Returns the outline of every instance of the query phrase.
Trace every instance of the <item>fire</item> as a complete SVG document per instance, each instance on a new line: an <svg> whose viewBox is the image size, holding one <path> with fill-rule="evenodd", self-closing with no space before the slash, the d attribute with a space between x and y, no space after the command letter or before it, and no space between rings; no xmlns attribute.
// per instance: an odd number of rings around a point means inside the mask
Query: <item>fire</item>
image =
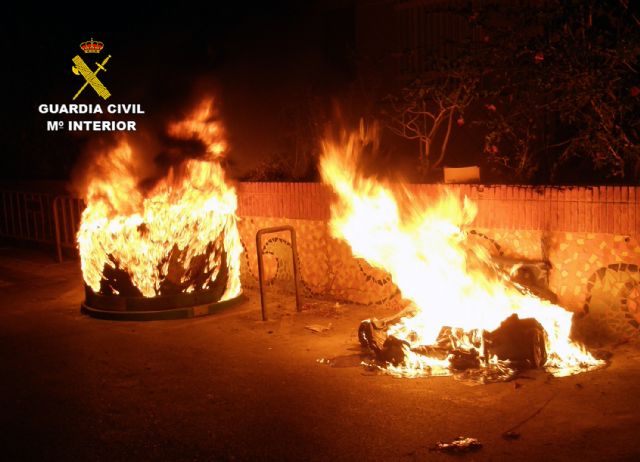
<svg viewBox="0 0 640 462"><path fill-rule="evenodd" d="M167 133L170 137L182 140L202 142L206 149L205 155L185 161L147 191L140 187L140 174L136 154L126 139L122 138L114 149L101 153L94 161L94 173L87 188L85 201L87 206L83 213L77 238L84 281L95 293L118 293L118 288L114 286L105 272L117 270L126 274L139 294L148 297L210 288L224 267L227 274L222 301L237 296L240 291L240 255L242 251L236 216L237 199L235 190L225 182L224 172L220 162L226 147L220 125L215 121L212 100L205 100L188 119L168 125Z"/></svg>
<svg viewBox="0 0 640 462"><path fill-rule="evenodd" d="M466 231L478 212L476 207L468 198L460 199L448 191L431 204L422 204L405 189L399 194L380 182L356 173L361 152L368 144L377 142L375 130L364 131L361 127L361 132L343 136L341 141L325 141L320 166L323 181L332 187L339 199L332 206L330 228L333 237L348 242L355 256L365 259L371 265L388 271L405 299L412 303L412 312L388 328L387 334L402 341L403 361L399 364L386 364L387 370L397 375L412 376L445 373L451 365L451 358L439 358L416 352L422 347L435 344L443 327L450 328L456 343L469 349L482 340L481 332L494 330L514 312L520 319L535 318L546 332L546 368L556 375L566 375L603 364L571 339L572 314L561 307L539 298L511 281L508 274L499 271L486 249L469 238ZM483 358L485 364L498 364L497 357Z"/></svg>

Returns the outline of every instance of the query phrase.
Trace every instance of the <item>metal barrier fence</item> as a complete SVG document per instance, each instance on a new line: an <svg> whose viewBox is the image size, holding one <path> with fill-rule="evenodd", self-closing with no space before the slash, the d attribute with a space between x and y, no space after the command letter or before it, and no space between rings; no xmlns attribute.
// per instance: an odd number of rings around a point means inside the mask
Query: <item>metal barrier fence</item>
<svg viewBox="0 0 640 462"><path fill-rule="evenodd" d="M52 217L52 203L54 199L53 195L45 193L36 193L6 190L0 190L0 225L0 237L12 239L24 240L42 243L52 243L55 235L55 227Z"/></svg>
<svg viewBox="0 0 640 462"><path fill-rule="evenodd" d="M478 215L474 225L480 228L604 233L631 236L640 236L640 187L611 186L576 187L484 185L408 185L408 189L417 197L430 198L436 196L445 188L467 196L478 205ZM75 238L84 204L81 199L54 193L21 191L0 188L0 238L4 238L55 245L58 261L63 259L63 249L76 249ZM316 183L239 183L238 188L238 215L242 217L271 217L325 221L329 219L333 194L327 186Z"/></svg>
<svg viewBox="0 0 640 462"><path fill-rule="evenodd" d="M0 238L41 243L55 245L58 262L63 260L63 248L72 249L76 247L75 237L77 232L81 214L85 206L82 200L68 196L57 196L47 193L35 193L22 191L0 190Z"/></svg>
<svg viewBox="0 0 640 462"><path fill-rule="evenodd" d="M80 199L68 196L57 196L53 201L52 212L55 228L55 240L57 256L59 262L63 261L63 256L62 251L63 247L72 248L76 248L76 237L80 221L81 214L85 207L84 202Z"/></svg>

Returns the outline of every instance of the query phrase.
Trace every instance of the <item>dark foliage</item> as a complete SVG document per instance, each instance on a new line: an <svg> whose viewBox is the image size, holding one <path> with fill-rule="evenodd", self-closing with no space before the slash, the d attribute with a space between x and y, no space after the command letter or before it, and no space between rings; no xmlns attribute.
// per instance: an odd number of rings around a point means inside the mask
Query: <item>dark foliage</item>
<svg viewBox="0 0 640 462"><path fill-rule="evenodd" d="M405 137L416 137L422 141L421 164L429 168L437 167L445 156L452 123L468 124L476 128L479 134L478 146L488 164L505 179L522 182L576 180L569 170L578 164L590 181L601 178L617 181L636 182L640 177L640 25L637 12L625 0L551 0L543 2L488 2L475 11L464 7L448 11L452 15L466 16L469 26L467 39L457 44L460 52L445 57L429 56L431 66L404 87L390 95L383 116L391 130ZM440 150L434 156L429 147L437 139Z"/></svg>

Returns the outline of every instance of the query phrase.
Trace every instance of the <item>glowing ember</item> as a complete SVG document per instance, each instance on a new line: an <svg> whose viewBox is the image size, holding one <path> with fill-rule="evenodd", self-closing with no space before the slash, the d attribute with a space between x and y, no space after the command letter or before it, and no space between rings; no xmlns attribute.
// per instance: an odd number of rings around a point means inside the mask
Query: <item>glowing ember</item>
<svg viewBox="0 0 640 462"><path fill-rule="evenodd" d="M364 259L371 265L388 271L404 297L413 303L408 314L386 328L388 336L399 340L402 360L387 362L384 366L390 373L406 376L448 374L455 359L451 354L443 358L428 354L428 346L437 344L443 327L459 351L478 352L483 368L508 368L509 363L494 357L484 357L483 332L494 330L515 312L520 319L535 318L545 331L546 360L545 367L555 375L567 375L604 364L570 339L572 314L559 306L538 298L522 287L510 280L509 275L499 270L484 247L469 239L466 230L475 218L477 207L465 197L463 201L448 191L431 204L423 205L404 188L402 195L393 193L390 188L371 178L357 174L359 157L367 144L376 142L375 130L365 131L362 127L358 134L344 135L340 142L328 141L324 143L320 167L322 178L337 193L338 201L332 206L331 231L333 236L349 243L354 255Z"/></svg>
<svg viewBox="0 0 640 462"><path fill-rule="evenodd" d="M224 173L219 161L225 149L221 128L214 118L212 101L207 100L187 119L170 125L167 131L169 136L176 139L203 143L206 152L203 156L187 160L148 190L141 189L136 156L127 140L121 139L116 148L100 154L94 161L94 173L87 188L85 200L86 204L77 238L84 281L96 293L118 293L118 289L106 273L125 275L138 293L148 297L210 288L219 276L224 284L222 300L233 298L240 293L240 256L242 249L236 223L237 196L234 189L225 183Z"/></svg>

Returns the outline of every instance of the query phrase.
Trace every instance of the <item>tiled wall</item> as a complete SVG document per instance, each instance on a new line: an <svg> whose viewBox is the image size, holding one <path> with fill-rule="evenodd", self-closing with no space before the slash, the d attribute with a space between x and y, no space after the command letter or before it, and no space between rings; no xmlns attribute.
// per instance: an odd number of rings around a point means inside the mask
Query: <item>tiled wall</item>
<svg viewBox="0 0 640 462"><path fill-rule="evenodd" d="M551 263L549 286L557 295L560 304L576 312L595 337L637 340L640 336L640 212L640 188L629 187L553 188L466 185L448 187L474 200L479 210L474 226L477 235L486 241L489 249L496 255L534 260L545 260ZM327 225L332 194L323 184L243 183L238 186L240 231L246 250L243 263L243 284L255 285L257 281L255 233L261 228L290 223L297 230L301 275L306 294L321 294L365 304L398 304L400 300L397 289L385 273L352 256L348 246L331 238ZM267 256L268 278L281 278L291 274L290 246L286 234L265 236L263 250ZM411 192L422 198L436 197L446 187L442 185L410 185Z"/></svg>

